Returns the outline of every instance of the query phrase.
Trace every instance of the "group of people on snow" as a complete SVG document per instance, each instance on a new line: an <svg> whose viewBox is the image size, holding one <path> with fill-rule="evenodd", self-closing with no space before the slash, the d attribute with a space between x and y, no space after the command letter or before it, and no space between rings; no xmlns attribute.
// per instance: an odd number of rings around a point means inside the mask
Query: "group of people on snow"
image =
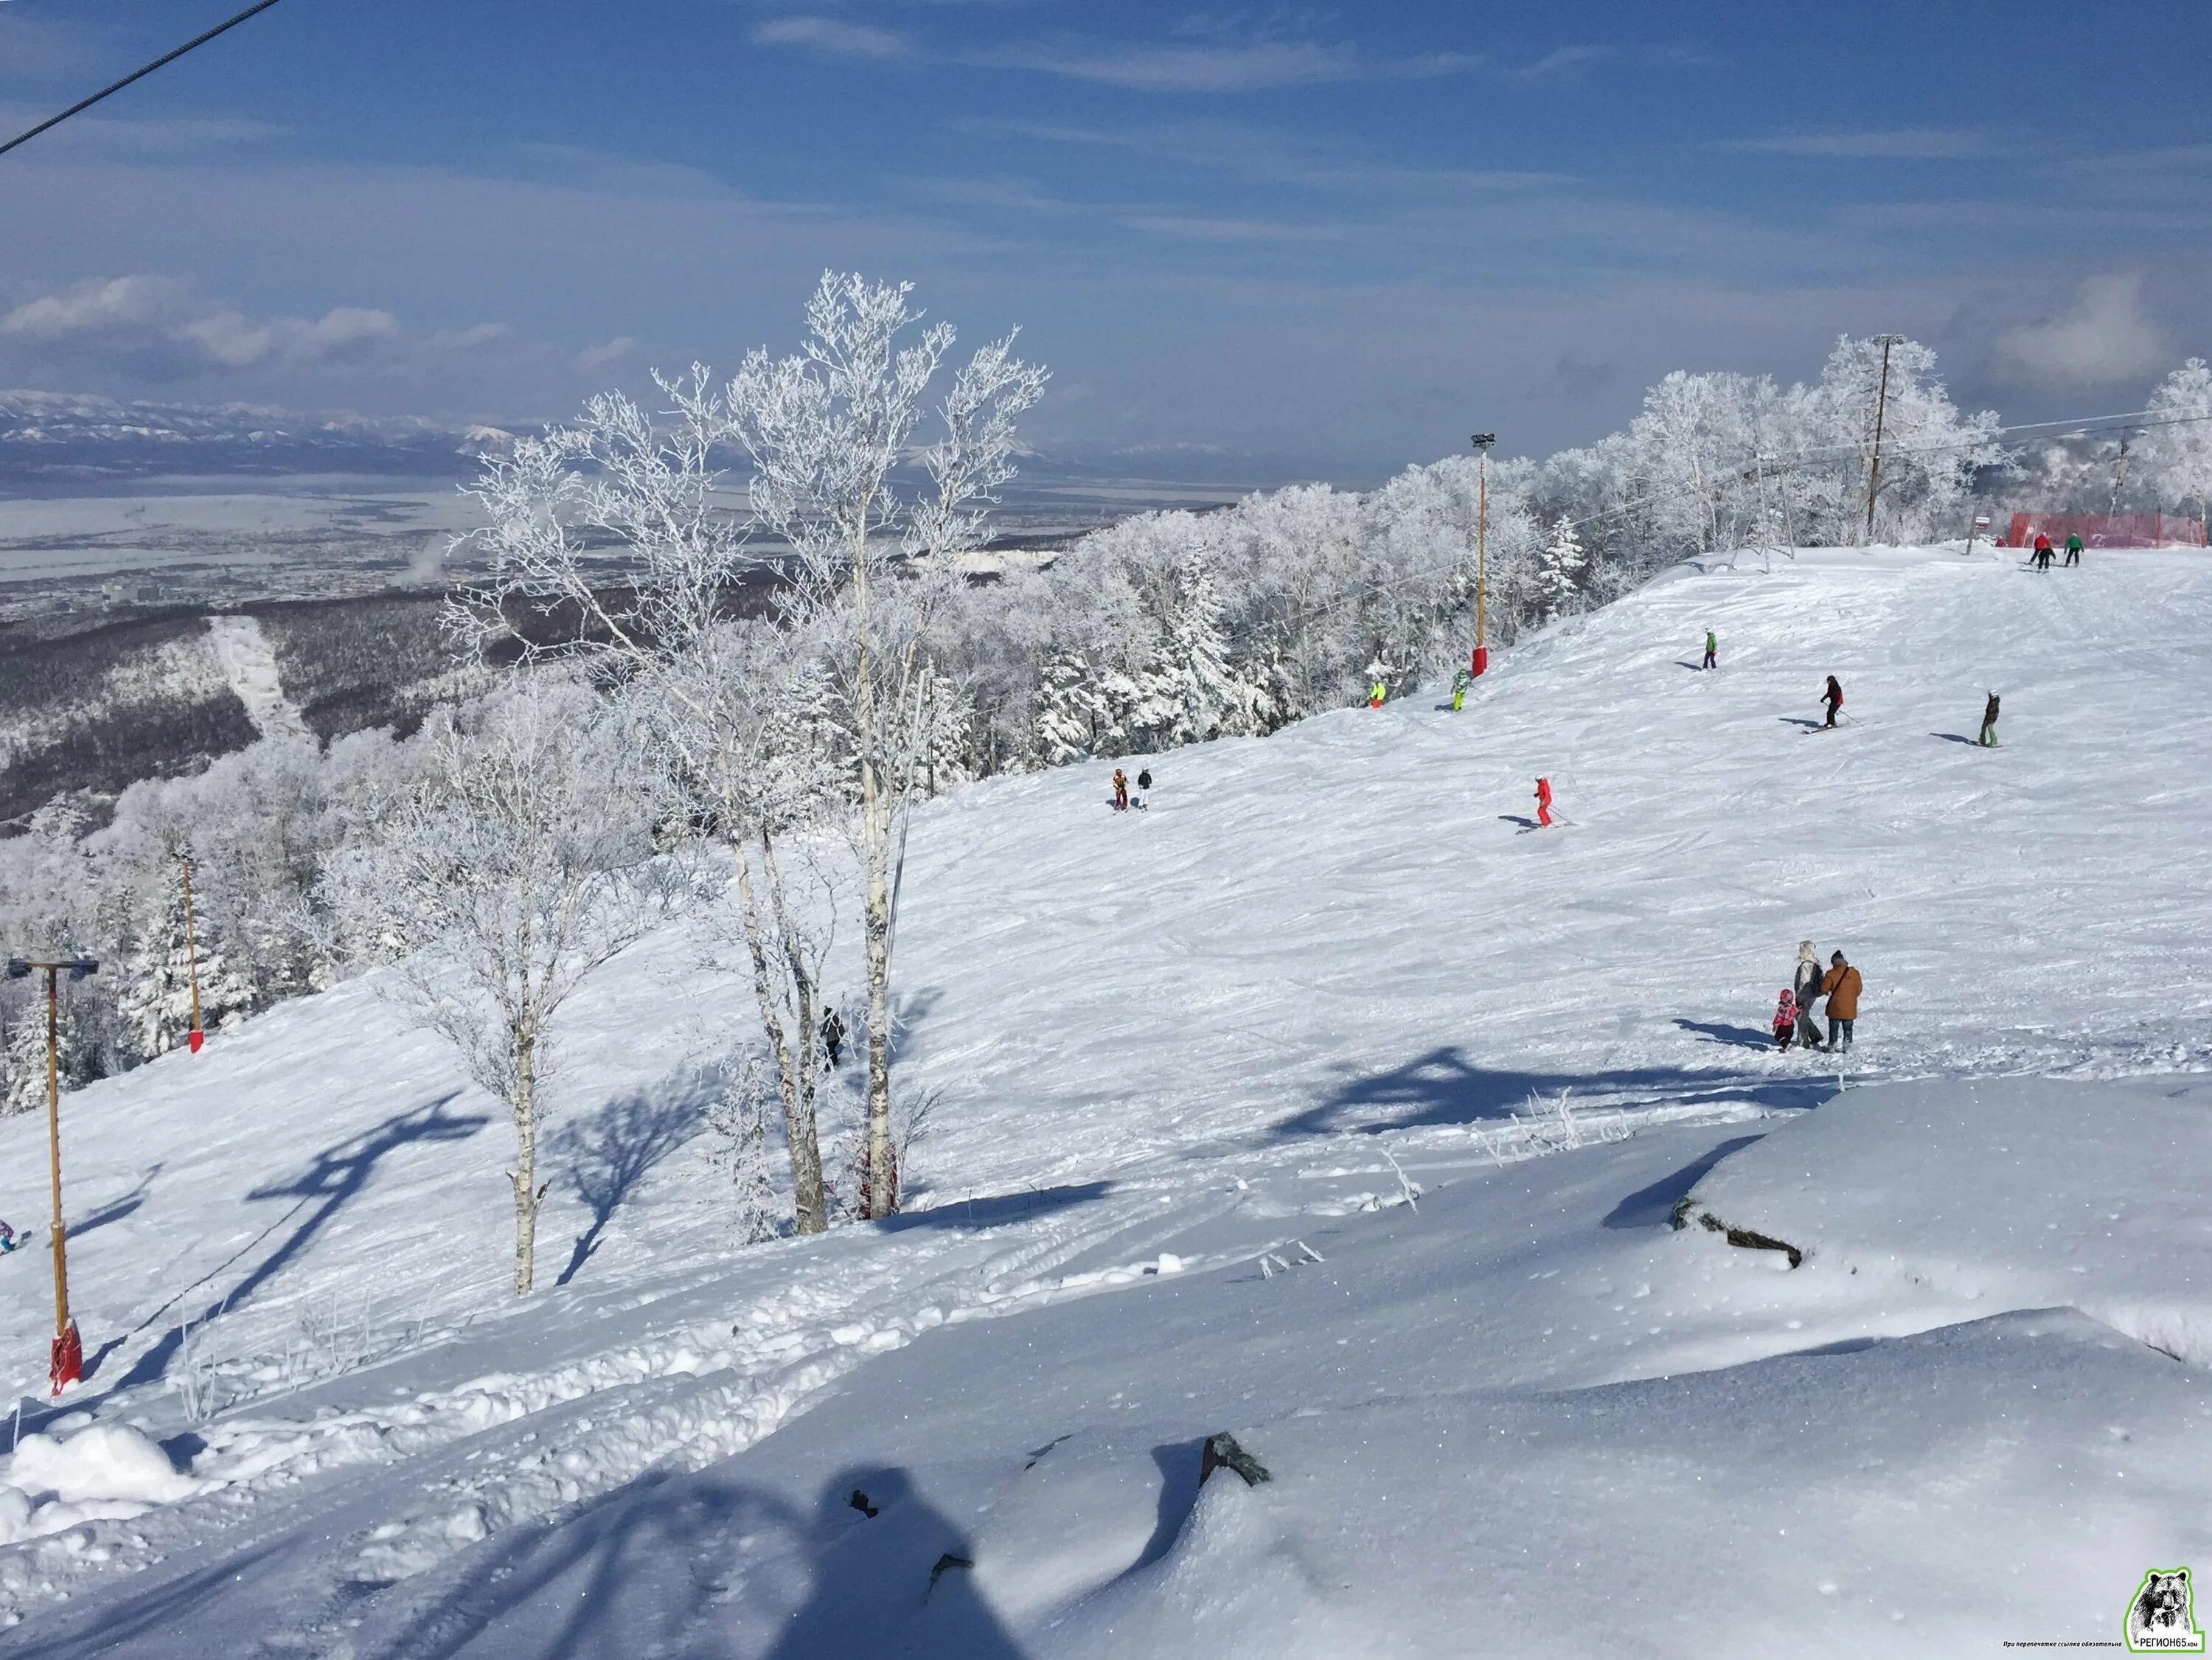
<svg viewBox="0 0 2212 1660"><path fill-rule="evenodd" d="M1774 1018L1773 1031L1778 1049L1787 1051L1795 1041L1803 1049L1846 1053L1850 1049L1863 983L1859 970L1848 962L1842 950L1834 951L1826 969L1822 969L1814 942L1806 939L1801 943L1792 986L1781 989ZM1813 1005L1822 998L1826 1001L1827 1037L1824 1044Z"/></svg>
<svg viewBox="0 0 2212 1660"><path fill-rule="evenodd" d="M2054 551L2053 545L2047 533L2039 532L2033 544L2031 563L2037 569L2047 571L2051 568ZM2069 567L2080 566L2084 544L2077 532L2069 535L2064 544L2065 554L2064 565Z"/></svg>
<svg viewBox="0 0 2212 1660"><path fill-rule="evenodd" d="M1117 767L1111 780L1114 792L1113 807L1117 812L1126 812L1133 807L1140 812L1146 809L1143 794L1152 787L1152 776L1148 769L1141 770L1136 781L1137 794L1133 800L1128 780L1124 770Z"/></svg>

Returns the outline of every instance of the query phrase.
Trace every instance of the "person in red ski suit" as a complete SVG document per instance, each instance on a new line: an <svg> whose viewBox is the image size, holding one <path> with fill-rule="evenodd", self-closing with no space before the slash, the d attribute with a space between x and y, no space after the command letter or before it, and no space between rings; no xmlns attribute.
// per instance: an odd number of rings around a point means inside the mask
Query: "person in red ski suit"
<svg viewBox="0 0 2212 1660"><path fill-rule="evenodd" d="M1798 1008L1794 991L1788 987L1781 990L1773 1020L1772 1029L1778 1049L1786 1050L1790 1045L1798 1020Z"/></svg>
<svg viewBox="0 0 2212 1660"><path fill-rule="evenodd" d="M1540 827L1550 827L1553 824L1550 810L1553 800L1553 792L1547 778L1540 777L1536 781L1535 798Z"/></svg>

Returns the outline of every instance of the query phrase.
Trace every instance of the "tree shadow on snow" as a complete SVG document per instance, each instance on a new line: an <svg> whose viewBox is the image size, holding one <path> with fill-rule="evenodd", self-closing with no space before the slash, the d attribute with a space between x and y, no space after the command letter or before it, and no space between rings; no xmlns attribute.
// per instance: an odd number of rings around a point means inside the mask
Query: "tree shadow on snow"
<svg viewBox="0 0 2212 1660"><path fill-rule="evenodd" d="M1622 1199L1602 1219L1601 1225L1611 1230L1631 1230L1669 1224L1676 1205L1723 1159L1763 1138L1757 1134L1733 1138L1717 1146L1694 1161Z"/></svg>
<svg viewBox="0 0 2212 1660"><path fill-rule="evenodd" d="M416 1607L399 1630L380 1633L375 1651L430 1660L453 1654L495 1626L503 1633L502 1649L559 1657L636 1653L724 1651L714 1639L735 1616L721 1604L731 1581L741 1575L750 1589L777 1584L786 1554L802 1581L779 1616L755 1603L744 1612L775 1620L764 1660L843 1660L853 1655L897 1655L916 1660L1024 1660L1023 1654L972 1584L975 1549L964 1533L920 1494L908 1474L895 1467L856 1464L835 1475L823 1486L811 1515L783 1497L708 1472L689 1476L659 1470L638 1478L558 1525L520 1525L476 1551L439 1599Z"/></svg>
<svg viewBox="0 0 2212 1660"><path fill-rule="evenodd" d="M927 1209L897 1214L873 1225L884 1232L923 1228L984 1228L1017 1221L1101 1199L1113 1189L1111 1181L1097 1181L941 1203Z"/></svg>
<svg viewBox="0 0 2212 1660"><path fill-rule="evenodd" d="M1278 1122L1271 1134L1279 1138L1347 1133L1375 1134L1427 1126L1508 1121L1527 1112L1531 1097L1552 1097L1564 1088L1579 1093L1645 1093L1652 1104L1683 1105L1723 1101L1747 1101L1767 1106L1804 1107L1833 1091L1832 1081L1778 1079L1765 1073L1657 1067L1576 1073L1531 1072L1478 1066L1456 1046L1443 1046L1395 1067L1347 1082L1319 1104Z"/></svg>
<svg viewBox="0 0 2212 1660"><path fill-rule="evenodd" d="M193 1316L172 1326L112 1387L117 1390L161 1380L180 1348L188 1326L201 1326L231 1307L243 1304L298 1257L345 1205L366 1188L380 1160L398 1148L418 1142L443 1143L468 1140L490 1121L483 1115L450 1116L446 1110L454 1098L452 1093L398 1116L315 1155L307 1171L289 1184L256 1189L246 1195L249 1201L294 1199L294 1204L252 1243L256 1243L306 1210L307 1213L287 1237L231 1290ZM86 1371L88 1379L95 1373L97 1364L125 1340L120 1338L105 1346ZM179 1299L174 1297L132 1331L143 1331ZM223 1270L220 1268L194 1284L203 1284Z"/></svg>
<svg viewBox="0 0 2212 1660"><path fill-rule="evenodd" d="M1679 1029L1702 1035L1707 1041L1734 1047L1768 1049L1775 1047L1771 1032L1741 1026L1678 1018L1674 1023Z"/></svg>
<svg viewBox="0 0 2212 1660"><path fill-rule="evenodd" d="M68 1224L68 1237L72 1240L99 1228L125 1219L143 1207L153 1181L160 1173L163 1164L156 1163L142 1176L137 1186L127 1193L102 1204L82 1219Z"/></svg>
<svg viewBox="0 0 2212 1660"><path fill-rule="evenodd" d="M711 1075L703 1073L659 1099L637 1092L610 1103L587 1120L566 1122L552 1139L549 1150L591 1215L591 1222L575 1241L570 1259L556 1280L556 1286L568 1285L599 1248L608 1223L653 1168L696 1134L714 1084Z"/></svg>

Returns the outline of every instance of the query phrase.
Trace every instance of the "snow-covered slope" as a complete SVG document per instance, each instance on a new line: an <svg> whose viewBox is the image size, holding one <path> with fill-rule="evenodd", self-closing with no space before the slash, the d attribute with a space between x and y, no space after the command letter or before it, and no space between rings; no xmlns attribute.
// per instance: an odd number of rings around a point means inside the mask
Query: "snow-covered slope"
<svg viewBox="0 0 2212 1660"><path fill-rule="evenodd" d="M301 1002L68 1102L73 1292L97 1371L73 1406L167 1440L173 1475L63 1420L0 1472L0 1593L30 1620L0 1650L46 1654L837 1654L870 1651L972 1656L1552 1653L1595 1638L1646 1654L1949 1654L2005 1640L2111 1636L2142 1571L2210 1555L2202 1208L2181 1170L2202 1160L2202 1088L2102 1079L2204 1070L2212 1041L2212 908L2195 856L2212 818L2212 717L2199 706L2212 619L2212 566L2200 555L2116 555L2045 577L1996 556L1908 550L1757 556L1688 569L1512 653L1455 716L1431 696L1158 758L1149 812L1110 813L1103 765L970 787L917 815L898 936L908 1086L939 1094L914 1217L734 1254L696 1136L700 1057L745 996L672 929L600 982L570 1039L542 1274L567 1283L520 1311L502 1293L506 1127L365 983ZM1802 937L1847 952L1868 982L1845 1095L1830 1059L1771 1051L1765 1021ZM0 1264L0 1363L35 1391L50 1319L42 1253ZM40 1126L0 1124L0 1215L26 1226L44 1189ZM1233 1429L1276 1480L1195 1486L1198 1439ZM1670 1220L1681 1201L1802 1247L1805 1267ZM2125 1207L2120 1185L2156 1195L2150 1233L2081 1220ZM2003 749L1968 744L1990 689L2004 693ZM1810 732L1828 672L1845 684L1847 725ZM1569 823L1522 833L1540 774ZM1709 626L1723 666L1694 668Z"/></svg>

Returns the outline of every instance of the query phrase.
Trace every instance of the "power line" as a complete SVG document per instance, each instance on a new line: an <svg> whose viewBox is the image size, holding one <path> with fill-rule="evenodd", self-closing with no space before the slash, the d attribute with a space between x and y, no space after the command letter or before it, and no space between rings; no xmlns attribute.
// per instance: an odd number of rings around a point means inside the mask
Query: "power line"
<svg viewBox="0 0 2212 1660"><path fill-rule="evenodd" d="M278 0L258 0L257 3L171 52L0 145L0 155L4 155L199 47L276 3Z"/></svg>

